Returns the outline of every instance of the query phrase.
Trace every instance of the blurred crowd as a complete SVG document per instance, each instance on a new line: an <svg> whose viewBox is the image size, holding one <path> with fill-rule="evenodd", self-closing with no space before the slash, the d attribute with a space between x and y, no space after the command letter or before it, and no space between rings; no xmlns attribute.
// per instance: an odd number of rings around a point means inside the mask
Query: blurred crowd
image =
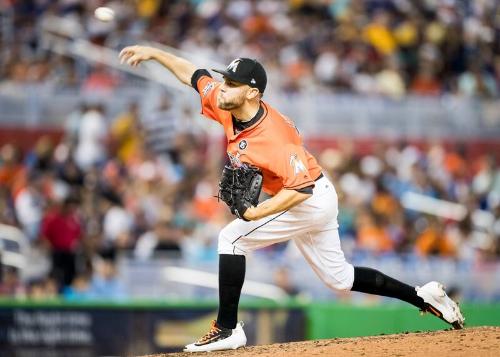
<svg viewBox="0 0 500 357"><path fill-rule="evenodd" d="M320 156L322 164L334 179L335 185L340 194L340 207L339 220L341 235L345 239L351 237L355 242L355 249L377 254L388 252L411 253L421 256L434 255L472 261L497 260L500 252L500 168L494 157L487 154L472 159L461 144L445 148L441 143L428 143L423 148L402 142L397 144L379 143L371 153L363 156L357 155L352 142L344 142L339 150L325 149ZM464 214L453 217L451 208L432 210L440 203L458 203ZM412 205L410 197L434 197L434 202L427 201Z"/></svg>
<svg viewBox="0 0 500 357"><path fill-rule="evenodd" d="M497 98L500 86L500 6L496 0L459 1L455 0L329 0L249 1L198 0L184 1L139 0L129 1L35 0L0 2L0 93L22 94L25 85L38 84L46 91L76 89L78 93L126 86L131 81L102 65L92 65L82 59L55 54L44 47L43 29L52 24L68 37L84 39L117 50L127 45L151 40L224 63L238 56L258 57L268 70L273 88L290 93L313 90L379 95L397 98L410 94L429 96L448 94L487 98ZM128 290L120 278L117 261L122 255L144 263L161 255L190 262L217 262L217 232L234 217L216 197L219 177L225 160L223 138L217 139L193 122L196 116L188 110L172 104L172 97L165 93L154 110L134 102L118 116L111 115L97 96L85 101L65 119L63 136L42 136L34 143L3 142L0 147L0 231L3 239L17 237L26 263L21 275L15 264L3 264L0 270L0 296L47 298L61 296L67 299L126 299ZM424 259L435 256L477 264L498 262L500 254L500 167L495 153L471 156L466 146L435 143L388 142L376 144L371 152L361 154L351 141L341 141L336 148L326 146L314 153L338 190L340 231L346 256L411 256ZM463 215L458 218L423 205L409 209L408 192L434 198L436 205L453 202ZM299 289L291 284L285 267L278 267L274 281L293 296ZM117 15L114 21L102 22L93 17L94 8L104 5L112 7ZM290 254L283 244L264 249L262 254ZM8 243L0 242L0 261L7 262Z"/></svg>
<svg viewBox="0 0 500 357"><path fill-rule="evenodd" d="M138 105L134 103L110 123L101 104L84 104L68 116L63 139L59 142L43 135L28 152L23 153L15 143L4 144L0 149L0 232L7 226L20 228L28 248L20 253L26 254L28 274L35 278L32 287L28 281L28 294L37 296L35 287L48 284L48 289L70 296L81 295L81 290L85 287L85 296L100 298L112 298L124 295L124 289L116 280L116 256L122 252L141 260L149 259L155 251L167 252L169 257L180 257L182 240L196 234L198 250L201 259L206 255L217 256L212 241L228 218L228 213L215 198L219 171L210 172L212 160L206 157L208 148L206 138L189 125L189 119L184 120L171 107L166 96L157 110L139 119ZM10 269L9 277L15 272Z"/></svg>
<svg viewBox="0 0 500 357"><path fill-rule="evenodd" d="M71 38L83 39L118 50L127 45L150 41L161 43L195 54L199 58L209 58L225 63L238 55L259 58L272 75L273 87L290 92L318 89L340 92L354 92L366 95L384 95L396 98L409 94L432 96L447 94L493 98L498 96L500 81L500 4L495 0L426 0L261 0L201 0L179 1L143 0L126 1L74 0L1 1L2 23L0 77L4 78L0 90L6 90L19 83L42 83L53 88L93 88L97 85L110 89L121 81L118 75L98 65L90 66L81 60L54 54L44 48L43 29L50 25ZM94 8L107 5L116 11L116 19L110 22L102 22L93 17Z"/></svg>
<svg viewBox="0 0 500 357"><path fill-rule="evenodd" d="M104 106L97 104L84 104L68 116L62 139L41 136L26 153L13 143L4 144L0 149L0 231L5 235L5 227L17 227L26 243L25 255L29 279L23 280L13 267L4 266L0 294L36 297L64 296L69 299L127 297L127 292L116 271L116 257L124 255L140 262L164 256L199 263L217 261L217 239L219 230L233 218L225 205L216 198L221 169L225 160L223 140L211 138L203 131L190 123L190 112L175 111L166 95L155 112L143 113L136 102L117 117L108 118ZM366 254L383 257L389 255L436 256L479 264L498 261L500 254L500 169L493 156L486 154L470 158L463 146L445 147L437 143L419 147L405 142L377 144L370 154L359 154L352 142L345 141L316 153L325 172L332 177L340 198L339 222L344 249L349 257ZM457 219L443 214L426 214L426 207L411 210L404 206L404 195L411 192L462 205L467 214ZM282 244L264 249L262 254L289 254ZM281 276L285 270L278 270L278 281L288 281Z"/></svg>

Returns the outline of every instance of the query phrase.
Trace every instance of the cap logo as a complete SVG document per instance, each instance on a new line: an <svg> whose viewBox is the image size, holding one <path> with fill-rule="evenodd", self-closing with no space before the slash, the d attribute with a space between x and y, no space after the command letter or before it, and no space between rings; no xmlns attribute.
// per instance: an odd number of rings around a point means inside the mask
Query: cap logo
<svg viewBox="0 0 500 357"><path fill-rule="evenodd" d="M232 72L236 72L238 66L241 61L240 59L235 59L228 65L227 70Z"/></svg>
<svg viewBox="0 0 500 357"><path fill-rule="evenodd" d="M251 82L252 84L256 84L256 80L253 78L252 77Z"/></svg>

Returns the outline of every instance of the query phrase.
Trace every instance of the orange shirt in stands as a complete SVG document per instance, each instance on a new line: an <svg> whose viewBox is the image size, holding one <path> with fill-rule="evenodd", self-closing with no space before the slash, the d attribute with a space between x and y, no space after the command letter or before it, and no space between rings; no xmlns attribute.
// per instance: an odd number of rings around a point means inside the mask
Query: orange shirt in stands
<svg viewBox="0 0 500 357"><path fill-rule="evenodd" d="M243 164L247 164L260 168L263 174L263 191L273 196L282 189L299 189L314 185L314 180L320 176L322 170L315 159L304 147L300 136L292 121L266 103L262 101L263 114L257 122L239 133L235 133L233 127L232 114L217 107L217 96L221 83L206 75L198 79L197 85L202 105L202 114L222 124L227 138L227 153L233 166L237 167Z"/></svg>

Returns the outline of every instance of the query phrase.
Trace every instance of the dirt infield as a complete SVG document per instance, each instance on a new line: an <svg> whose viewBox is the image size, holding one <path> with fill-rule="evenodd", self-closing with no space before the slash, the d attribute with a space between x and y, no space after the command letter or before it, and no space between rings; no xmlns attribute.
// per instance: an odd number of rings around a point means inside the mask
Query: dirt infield
<svg viewBox="0 0 500 357"><path fill-rule="evenodd" d="M250 356L281 357L298 356L302 357L315 356L333 356L337 357L356 356L379 356L383 357L394 356L437 356L441 357L448 356L500 356L500 327L475 327L462 330L450 330L433 332L411 333L395 335L378 336L357 338L339 338L335 339L300 342L247 347L233 351L228 351L205 353L177 353L152 355L148 357L186 357L201 356L218 357L227 356L246 357Z"/></svg>

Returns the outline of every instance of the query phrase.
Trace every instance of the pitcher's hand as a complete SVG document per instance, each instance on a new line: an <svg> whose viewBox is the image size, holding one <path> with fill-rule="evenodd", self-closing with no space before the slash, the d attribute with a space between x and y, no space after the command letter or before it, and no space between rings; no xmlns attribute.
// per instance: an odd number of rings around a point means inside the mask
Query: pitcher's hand
<svg viewBox="0 0 500 357"><path fill-rule="evenodd" d="M136 46L130 46L126 47L121 51L119 55L120 63L126 63L131 66L135 67L141 63L141 62L149 60L153 58L155 49L150 47L142 46L134 45Z"/></svg>

